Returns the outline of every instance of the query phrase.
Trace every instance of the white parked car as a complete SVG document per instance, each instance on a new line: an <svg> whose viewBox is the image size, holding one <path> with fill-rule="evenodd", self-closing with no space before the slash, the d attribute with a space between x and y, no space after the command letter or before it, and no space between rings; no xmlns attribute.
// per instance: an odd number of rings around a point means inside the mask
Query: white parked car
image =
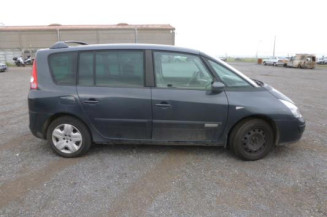
<svg viewBox="0 0 327 217"><path fill-rule="evenodd" d="M327 58L325 57L326 58L322 58L318 59L317 64L327 64Z"/></svg>
<svg viewBox="0 0 327 217"><path fill-rule="evenodd" d="M0 63L0 72L3 72L7 70L7 65L4 63Z"/></svg>
<svg viewBox="0 0 327 217"><path fill-rule="evenodd" d="M287 58L279 57L270 57L272 58L265 59L263 60L263 64L266 65L281 66L286 66L288 61L288 59Z"/></svg>

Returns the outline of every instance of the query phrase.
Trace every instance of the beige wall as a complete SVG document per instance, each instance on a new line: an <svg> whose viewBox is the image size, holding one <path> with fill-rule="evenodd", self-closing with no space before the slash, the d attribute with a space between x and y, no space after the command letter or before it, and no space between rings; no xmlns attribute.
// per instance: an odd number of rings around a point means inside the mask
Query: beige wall
<svg viewBox="0 0 327 217"><path fill-rule="evenodd" d="M138 34L138 43L144 43L157 44L161 44L174 45L174 33L173 33L169 30L160 30L162 31L154 30L139 30L137 36Z"/></svg>
<svg viewBox="0 0 327 217"><path fill-rule="evenodd" d="M72 40L77 41L81 41L91 44L97 43L97 40L96 31L88 30L61 30L60 33L59 40L63 41ZM53 41L52 45L54 43Z"/></svg>
<svg viewBox="0 0 327 217"><path fill-rule="evenodd" d="M47 47L55 41L57 40L57 32L55 31L35 31L31 32L25 31L27 32L22 32L18 33L21 35L21 43L22 47L20 47L21 49L38 48L43 48Z"/></svg>
<svg viewBox="0 0 327 217"><path fill-rule="evenodd" d="M20 42L20 34L19 34L16 32L0 32L0 49L13 48L19 48L21 47Z"/></svg>
<svg viewBox="0 0 327 217"><path fill-rule="evenodd" d="M99 43L134 43L135 41L135 31L130 29L126 30L100 30L98 31L99 35Z"/></svg>
<svg viewBox="0 0 327 217"><path fill-rule="evenodd" d="M169 30L152 30L140 29L135 31L134 29L124 29L92 30L60 30L58 35L57 30L33 31L2 31L0 28L0 50L7 49L32 49L47 48L53 45L56 41L60 40L64 41L69 40L83 41L90 44L101 43L146 43L163 44L174 45L174 33Z"/></svg>
<svg viewBox="0 0 327 217"><path fill-rule="evenodd" d="M94 29L72 30L48 30L38 31L34 30L26 31L5 31L0 29L0 62L12 62L12 57L17 56L24 51L32 51L32 57L36 50L42 48L49 48L56 42L69 40L82 41L91 44L121 43L138 43L161 44L174 45L174 38L175 40L174 32L170 30L160 29L137 29L139 30L131 29ZM23 54L21 55L25 56L28 54Z"/></svg>
<svg viewBox="0 0 327 217"><path fill-rule="evenodd" d="M57 40L57 35L56 31L23 31L19 32L15 31L1 31L0 29L0 49L19 49L42 48L47 47L55 41Z"/></svg>

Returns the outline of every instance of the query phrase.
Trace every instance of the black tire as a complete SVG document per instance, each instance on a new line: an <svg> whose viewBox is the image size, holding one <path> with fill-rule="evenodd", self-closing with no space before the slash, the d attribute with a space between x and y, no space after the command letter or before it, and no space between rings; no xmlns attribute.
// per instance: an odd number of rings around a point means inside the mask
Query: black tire
<svg viewBox="0 0 327 217"><path fill-rule="evenodd" d="M50 146L54 151L54 152L63 157L70 158L77 157L81 156L87 152L91 146L92 142L91 136L89 131L85 124L73 117L69 116L62 116L52 121L48 128L47 133L47 139L48 143ZM65 125L64 124L72 125L74 127L78 130L81 135L82 139L82 141L78 144L80 148L76 151L72 153L65 153L60 150L54 145L53 138L53 131L58 127L61 125Z"/></svg>
<svg viewBox="0 0 327 217"><path fill-rule="evenodd" d="M269 153L273 146L274 142L274 134L273 130L269 124L265 121L260 119L249 119L244 121L243 121L236 125L230 135L229 144L234 153L239 157L244 160L251 161L258 160L264 157Z"/></svg>
<svg viewBox="0 0 327 217"><path fill-rule="evenodd" d="M266 66L268 64L265 62L262 63Z"/></svg>

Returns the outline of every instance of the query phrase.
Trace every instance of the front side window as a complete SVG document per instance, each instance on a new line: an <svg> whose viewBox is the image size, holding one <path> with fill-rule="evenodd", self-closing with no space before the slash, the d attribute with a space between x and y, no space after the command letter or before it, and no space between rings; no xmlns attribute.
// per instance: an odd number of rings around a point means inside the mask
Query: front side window
<svg viewBox="0 0 327 217"><path fill-rule="evenodd" d="M239 76L227 68L213 61L209 60L208 61L209 63L220 78L225 84L226 85L230 87L247 87L251 86L249 83Z"/></svg>
<svg viewBox="0 0 327 217"><path fill-rule="evenodd" d="M50 69L53 76L54 81L58 84L63 85L74 85L75 83L75 66L74 68L76 53L70 52L68 53L59 53L50 55L49 60Z"/></svg>
<svg viewBox="0 0 327 217"><path fill-rule="evenodd" d="M156 82L156 86L162 88L173 88L196 89L208 89L213 80L212 77L206 68L202 61L198 56L178 53L162 52L154 52L155 74Z"/></svg>

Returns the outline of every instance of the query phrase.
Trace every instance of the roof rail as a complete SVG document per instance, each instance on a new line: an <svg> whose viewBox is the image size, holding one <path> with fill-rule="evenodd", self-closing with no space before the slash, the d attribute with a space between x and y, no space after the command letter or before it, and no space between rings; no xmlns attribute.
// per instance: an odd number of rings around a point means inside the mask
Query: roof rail
<svg viewBox="0 0 327 217"><path fill-rule="evenodd" d="M72 43L82 45L87 45L87 43L79 41L60 41L56 42L52 47L51 45L50 49L56 49L67 48L70 47L66 44L68 43Z"/></svg>

